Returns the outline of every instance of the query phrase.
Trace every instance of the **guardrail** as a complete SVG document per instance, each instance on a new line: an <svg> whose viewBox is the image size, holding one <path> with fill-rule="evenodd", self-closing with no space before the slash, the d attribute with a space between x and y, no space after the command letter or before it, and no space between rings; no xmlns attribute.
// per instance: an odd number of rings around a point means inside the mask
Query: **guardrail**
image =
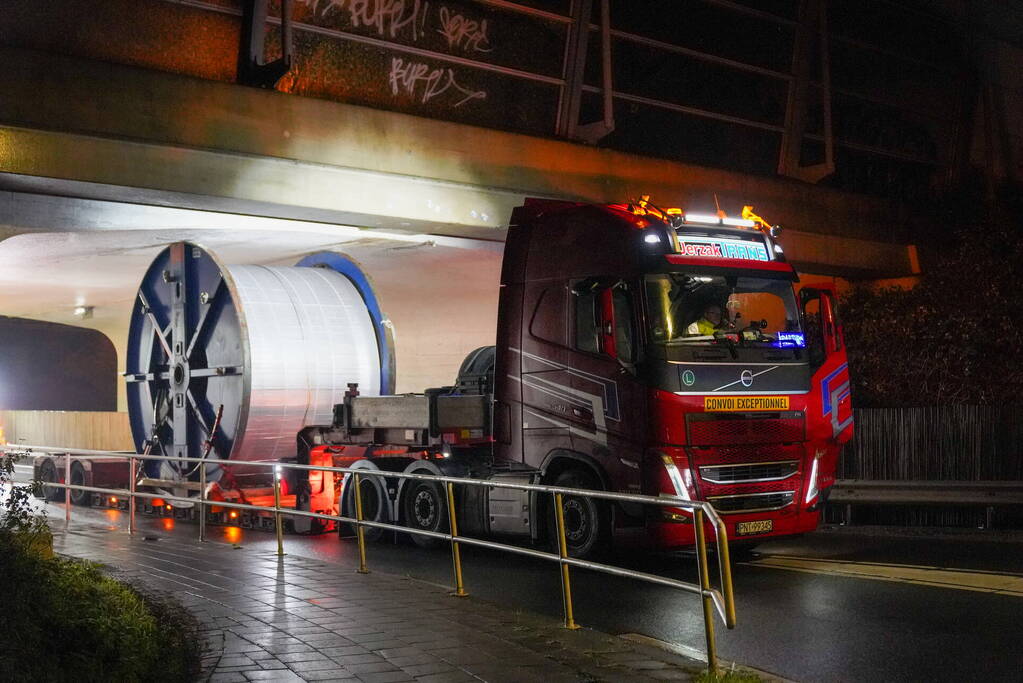
<svg viewBox="0 0 1023 683"><path fill-rule="evenodd" d="M870 480L840 479L835 482L828 499L829 504L845 505L844 520L846 524L852 525L852 505L857 504L884 505L933 505L985 507L985 528L992 528L994 507L1004 505L1023 505L1023 482L1011 481L920 480Z"/></svg>
<svg viewBox="0 0 1023 683"><path fill-rule="evenodd" d="M448 541L451 546L455 596L465 596L460 551L462 545L471 545L556 562L560 565L565 628L579 628L574 619L569 567L577 567L665 586L700 595L702 600L709 671L718 675L713 614L716 610L728 629L734 628L736 620L727 534L724 522L709 503L670 496L651 496L537 485L508 483L452 477L266 461L212 461L200 458L182 458L130 453L18 445L0 447L0 451L23 456L53 455L64 458L64 482L44 482L47 486L65 490L65 525L71 522L71 490L128 498L128 534L135 533L136 498L157 499L199 506L199 541L206 540L206 511L208 506L273 513L278 555L284 556L282 515L287 515L334 521L355 525L359 551L359 573L368 573L365 527L394 530ZM684 581L568 556L563 509L563 496L584 497L612 501L637 503L692 510L696 538L699 585ZM558 538L558 553L459 535L455 502L455 486L475 486L531 491L551 495L554 503ZM392 523L363 520L361 478L366 475L399 479L433 481L447 490L449 533L416 529ZM281 473L285 469L339 473L354 478L356 514L353 518L281 507ZM206 499L206 467L211 461L218 465L274 467L274 507ZM186 497L136 491L139 461L147 460L193 463L199 468L199 497ZM125 490L70 484L72 459L85 460L123 458L129 462L129 488ZM720 591L711 585L705 527L708 523L714 530L719 569Z"/></svg>

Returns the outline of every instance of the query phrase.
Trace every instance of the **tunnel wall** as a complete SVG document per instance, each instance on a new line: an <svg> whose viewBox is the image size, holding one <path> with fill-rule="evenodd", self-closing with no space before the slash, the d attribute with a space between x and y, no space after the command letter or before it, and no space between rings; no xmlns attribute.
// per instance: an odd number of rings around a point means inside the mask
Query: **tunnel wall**
<svg viewBox="0 0 1023 683"><path fill-rule="evenodd" d="M101 411L115 411L117 407L117 387L118 377L117 358L113 344L107 337L98 331L61 324L0 316L0 410Z"/></svg>
<svg viewBox="0 0 1023 683"><path fill-rule="evenodd" d="M395 342L397 393L419 392L426 388L453 384L462 361L469 352L479 347L495 344L501 262L501 253L484 250L445 250L424 246L393 250L393 258L361 263L369 276L383 312L393 323Z"/></svg>

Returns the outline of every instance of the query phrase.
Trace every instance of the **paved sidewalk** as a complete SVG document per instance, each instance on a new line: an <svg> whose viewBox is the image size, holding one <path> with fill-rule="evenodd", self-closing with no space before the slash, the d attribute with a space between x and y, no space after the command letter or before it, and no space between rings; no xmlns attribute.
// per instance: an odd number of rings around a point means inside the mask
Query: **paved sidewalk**
<svg viewBox="0 0 1023 683"><path fill-rule="evenodd" d="M336 564L292 555L279 559L275 554L216 543L201 544L164 536L146 538L79 522L66 532L55 528L54 548L59 553L103 563L114 570L118 578L172 595L200 621L204 638L203 680L212 682L344 680L383 683L402 681L443 682L474 681L540 682L688 680L704 666L699 662L652 647L586 629L569 632L552 620L529 614L511 612L472 597L454 598L445 588L412 579L377 573L361 575Z"/></svg>

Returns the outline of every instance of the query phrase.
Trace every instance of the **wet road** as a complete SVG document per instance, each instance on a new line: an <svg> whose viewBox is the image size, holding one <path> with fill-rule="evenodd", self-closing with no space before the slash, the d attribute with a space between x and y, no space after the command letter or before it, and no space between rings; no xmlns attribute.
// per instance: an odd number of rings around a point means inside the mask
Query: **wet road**
<svg viewBox="0 0 1023 683"><path fill-rule="evenodd" d="M977 535L938 538L870 536L835 530L762 545L754 559L734 566L738 627L729 632L718 622L719 656L799 681L1022 680L1023 674L1020 615L1023 610L1023 543ZM666 588L573 569L576 620L583 625L615 634L636 633L694 650L704 651L702 615L697 597ZM466 547L462 548L466 589L476 597L512 608L561 617L561 595L557 566L542 561ZM369 544L369 569L452 585L450 552L443 548L425 551L402 539ZM285 552L328 560L348 569L357 567L357 545L327 534L319 537L286 536ZM688 553L613 558L616 564L695 582L695 558ZM231 527L210 527L210 541L266 550L274 548L274 534ZM197 525L174 520L140 517L142 534L197 536ZM124 530L126 517L124 512L75 508L73 518ZM51 505L51 514L58 515L62 524L63 507Z"/></svg>

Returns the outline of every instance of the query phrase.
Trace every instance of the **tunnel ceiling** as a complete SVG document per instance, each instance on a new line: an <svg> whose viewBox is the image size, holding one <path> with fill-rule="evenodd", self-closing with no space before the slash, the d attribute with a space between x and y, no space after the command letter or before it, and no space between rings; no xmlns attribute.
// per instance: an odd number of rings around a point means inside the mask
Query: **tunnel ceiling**
<svg viewBox="0 0 1023 683"><path fill-rule="evenodd" d="M237 223L238 217L205 213L201 217L210 225L222 224L217 227L184 227L74 231L70 225L59 231L37 231L16 235L0 242L0 310L6 315L80 325L110 331L124 327L139 281L156 253L172 242L187 240L210 248L226 263L293 265L305 255L321 250L342 250L374 271L393 268L396 264L419 268L431 268L469 249L493 251L502 245L488 242L393 233L371 233L346 226L313 224L265 219ZM91 317L84 320L74 315L75 306L94 306Z"/></svg>

